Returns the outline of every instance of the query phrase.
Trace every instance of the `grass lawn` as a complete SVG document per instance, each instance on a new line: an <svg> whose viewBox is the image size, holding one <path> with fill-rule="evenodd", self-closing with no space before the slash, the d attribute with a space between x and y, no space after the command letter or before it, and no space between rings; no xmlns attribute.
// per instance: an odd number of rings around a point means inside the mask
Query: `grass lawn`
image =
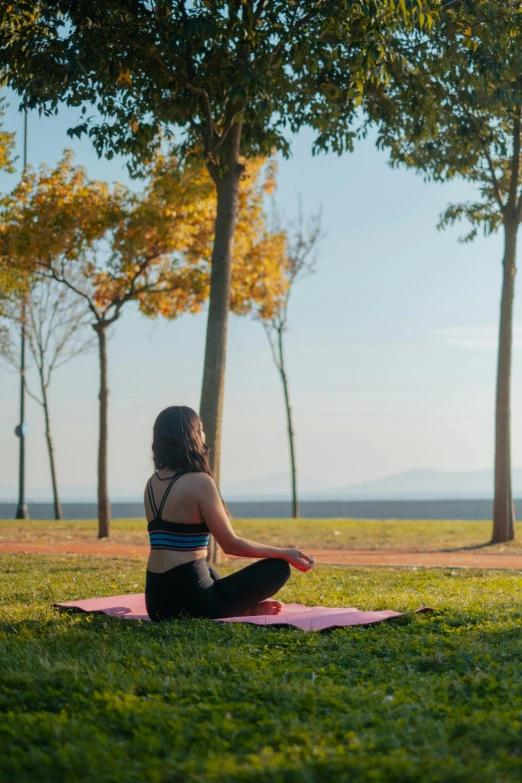
<svg viewBox="0 0 522 783"><path fill-rule="evenodd" d="M12 783L76 783L331 783L382 781L398 783L511 783L522 778L522 712L521 575L506 571L376 569L321 566L307 575L294 573L281 598L305 603L409 610L428 603L438 610L434 615L415 615L375 626L337 630L323 634L187 620L157 625L59 612L49 605L55 600L141 591L144 577L143 559L2 555L0 577L0 779Z"/></svg>
<svg viewBox="0 0 522 783"><path fill-rule="evenodd" d="M478 548L484 552L497 552L522 553L522 523L517 523L517 540L508 544L488 545L491 534L491 522L459 521L417 521L383 520L376 521L336 519L319 520L315 519L283 520L273 519L243 520L234 520L234 526L238 534L268 544L283 546L298 545L301 549L312 548L360 549L413 551L435 551L465 548ZM24 521L0 520L0 541L96 541L97 522L93 520L83 521ZM138 519L112 521L111 541L147 545L148 541L145 521Z"/></svg>

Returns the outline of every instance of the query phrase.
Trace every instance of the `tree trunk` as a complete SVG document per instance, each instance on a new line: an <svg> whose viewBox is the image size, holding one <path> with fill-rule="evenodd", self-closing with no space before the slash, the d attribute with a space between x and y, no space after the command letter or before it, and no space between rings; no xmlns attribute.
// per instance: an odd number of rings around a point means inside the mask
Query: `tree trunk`
<svg viewBox="0 0 522 783"><path fill-rule="evenodd" d="M45 435L47 443L50 466L52 483L53 500L55 520L59 520L63 519L61 506L59 498L59 494L56 474L54 450L54 445L51 432L50 415L47 394L47 389L42 376L40 377L45 423Z"/></svg>
<svg viewBox="0 0 522 783"><path fill-rule="evenodd" d="M239 153L241 129L241 122L236 122L232 128L227 139L226 167L227 171L225 177L214 175L217 193L217 209L213 250L203 378L200 409L207 442L210 448L210 465L218 488L220 481L220 466L222 421L224 394L228 317L230 302L231 270L233 239L236 219L238 190L242 167L239 162ZM218 545L212 539L208 557L213 563L218 561Z"/></svg>
<svg viewBox="0 0 522 783"><path fill-rule="evenodd" d="M18 506L16 512L16 519L29 519L28 509L25 500L25 394L26 390L25 373L25 347L26 301L25 296L22 300L21 340L20 375L20 424L17 433L20 439L19 450L19 493Z"/></svg>
<svg viewBox="0 0 522 783"><path fill-rule="evenodd" d="M285 402L291 464L292 504L292 517L297 518L300 516L297 492L297 473L295 452L294 433L292 418L292 412L290 402L289 389L284 360L283 341L283 334L282 330L278 330L278 345L279 361L278 366L283 386Z"/></svg>
<svg viewBox="0 0 522 783"><path fill-rule="evenodd" d="M505 244L503 264L503 280L501 301L498 356L496 401L495 476L492 543L506 542L514 539L514 508L511 483L511 434L510 430L511 406L511 383L513 312L516 266L516 249L518 222L514 217L505 223Z"/></svg>
<svg viewBox="0 0 522 783"><path fill-rule="evenodd" d="M236 218L239 181L242 169L239 163L239 147L241 124L237 122L230 132L228 144L228 171L225 178L216 179L217 201L217 208L214 243L212 257L211 281L200 411L208 444L210 448L210 462L216 483L219 487L222 418L224 391L228 316L230 301L231 271L233 240Z"/></svg>
<svg viewBox="0 0 522 783"><path fill-rule="evenodd" d="M107 354L106 325L98 323L94 328L98 335L99 347L100 380L99 401L99 437L98 460L98 538L108 537L110 533L111 511L108 490L107 461L108 437L108 401L107 368Z"/></svg>

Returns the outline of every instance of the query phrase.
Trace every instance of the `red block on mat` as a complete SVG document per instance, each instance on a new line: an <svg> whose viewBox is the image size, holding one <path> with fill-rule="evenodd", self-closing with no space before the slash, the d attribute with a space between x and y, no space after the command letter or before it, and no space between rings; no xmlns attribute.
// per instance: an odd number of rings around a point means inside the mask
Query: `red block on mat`
<svg viewBox="0 0 522 783"><path fill-rule="evenodd" d="M371 624L402 616L404 613L389 610L366 612L354 608L330 607L309 607L298 604L285 604L281 614L273 616L245 616L219 619L218 622L240 622L261 625L291 625L306 631L320 631L330 628ZM146 611L144 593L102 598L95 598L53 604L58 607L79 609L88 613L101 613L122 619L150 621ZM415 612L434 611L429 607L422 607Z"/></svg>

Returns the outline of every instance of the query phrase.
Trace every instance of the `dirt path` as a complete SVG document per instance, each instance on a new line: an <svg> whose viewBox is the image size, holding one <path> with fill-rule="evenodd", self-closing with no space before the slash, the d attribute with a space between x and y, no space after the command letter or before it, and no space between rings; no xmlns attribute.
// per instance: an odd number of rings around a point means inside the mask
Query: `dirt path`
<svg viewBox="0 0 522 783"><path fill-rule="evenodd" d="M493 553L489 554L477 551L417 552L328 549L317 549L310 552L317 562L336 564L381 565L402 566L502 568L522 568L522 554L503 554ZM0 542L0 552L9 553L70 554L81 555L93 555L146 557L149 551L148 546L102 541L96 541L91 543L83 542L60 543L56 542L43 543L25 542Z"/></svg>

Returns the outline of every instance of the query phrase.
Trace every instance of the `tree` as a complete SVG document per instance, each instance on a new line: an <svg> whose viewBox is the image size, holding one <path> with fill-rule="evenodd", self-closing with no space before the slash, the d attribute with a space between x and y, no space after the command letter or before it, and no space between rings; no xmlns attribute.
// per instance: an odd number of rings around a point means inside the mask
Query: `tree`
<svg viewBox="0 0 522 783"><path fill-rule="evenodd" d="M30 292L21 305L20 301L7 304L4 310L4 317L9 320L7 326L1 327L3 338L0 342L0 355L19 371L20 365L18 354L18 333L20 325L24 320L26 340L37 370L40 390L39 395L31 391L26 382L27 393L43 408L45 424L45 434L49 458L55 519L62 519L55 460L54 440L52 436L49 397L49 388L53 372L76 356L92 348L93 339L84 332L88 323L88 312L83 302L66 287L59 286L48 277L37 276Z"/></svg>
<svg viewBox="0 0 522 783"><path fill-rule="evenodd" d="M147 183L142 193L135 194L118 184L111 189L106 183L89 180L83 168L73 166L72 155L68 153L53 171L44 166L38 173L27 170L20 184L3 202L3 211L0 215L0 258L12 258L20 269L41 271L80 297L89 311L98 341L100 371L98 477L99 537L109 536L110 518L107 472L108 418L107 331L118 320L128 302L136 302L145 316L175 318L184 312L198 312L209 297L213 227L217 208L214 188L205 167L196 161L181 167L174 157L157 155L152 163ZM264 168L261 159L247 163L240 189L240 231L242 257L235 266L232 308L241 312L271 296L279 296L284 283L276 254L259 251L259 243L264 242L262 196L274 186L273 167ZM283 238L275 236L270 239L274 248Z"/></svg>
<svg viewBox="0 0 522 783"><path fill-rule="evenodd" d="M284 232L280 229L273 234L283 234L287 240L284 244L281 264L284 271L285 285L279 297L264 302L256 313L266 333L274 362L281 379L284 397L291 467L292 515L295 518L299 517L299 508L297 486L297 473L295 439L290 399L289 384L285 361L284 336L288 328L289 307L290 299L295 285L298 281L314 272L317 259L316 253L317 245L321 237L321 219L320 214L310 219L306 226L300 205L297 219L288 232ZM275 223L280 224L279 217Z"/></svg>
<svg viewBox="0 0 522 783"><path fill-rule="evenodd" d="M209 192L208 185L196 176L190 166L169 177L168 203L162 202L162 211L154 202L159 193L164 195L163 160L154 168L148 188L141 197L118 185L111 188L105 183L89 180L83 167L74 167L69 152L53 171L43 166L38 173L27 170L21 182L4 201L0 225L1 257L12 259L19 269L39 270L80 297L90 313L98 344L100 375L98 473L98 505L99 537L107 537L110 531L110 508L107 472L108 418L107 334L109 327L119 319L125 306L133 300L150 307L150 297L155 296L157 303L168 292L171 314L199 310L206 297L209 282L201 265L182 262L181 253L198 255L196 248L207 225L207 244L209 220L204 215L213 208L204 194Z"/></svg>
<svg viewBox="0 0 522 783"><path fill-rule="evenodd" d="M268 156L275 148L287 155L289 148L288 133L306 125L316 130L316 149L351 150L354 136L351 127L367 82L385 83L387 66L394 58L390 34L395 25L425 23L422 0L401 0L397 3L374 0L219 0L159 0L155 2L92 0L47 2L23 0L0 17L0 65L10 86L23 96L22 105L42 108L47 113L55 112L62 101L87 113L93 103L101 117L84 118L70 133L89 135L99 155L127 154L134 170L150 158L151 150L175 129L178 135L177 152L182 160L195 156L204 161L213 180L217 199L204 370L200 411L205 423L214 474L219 484L221 435L228 312L231 282L232 256L239 184L243 168L241 157Z"/></svg>
<svg viewBox="0 0 522 783"><path fill-rule="evenodd" d="M462 241L474 240L481 225L486 236L502 228L504 236L503 277L501 298L495 422L495 487L492 542L508 541L514 539L514 514L511 481L511 378L513 310L517 236L522 214L521 130L522 84L520 73L520 52L522 44L522 21L519 2L508 0L501 5L490 0L463 0L444 9L429 38L420 34L404 44L404 52L410 63L410 71L402 71L393 78L385 95L377 92L369 99L368 108L371 119L379 124L378 144L390 151L392 164L413 167L435 181L444 181L459 177L477 185L477 201L449 205L441 217L439 227L443 228L463 218L471 222L471 229Z"/></svg>

